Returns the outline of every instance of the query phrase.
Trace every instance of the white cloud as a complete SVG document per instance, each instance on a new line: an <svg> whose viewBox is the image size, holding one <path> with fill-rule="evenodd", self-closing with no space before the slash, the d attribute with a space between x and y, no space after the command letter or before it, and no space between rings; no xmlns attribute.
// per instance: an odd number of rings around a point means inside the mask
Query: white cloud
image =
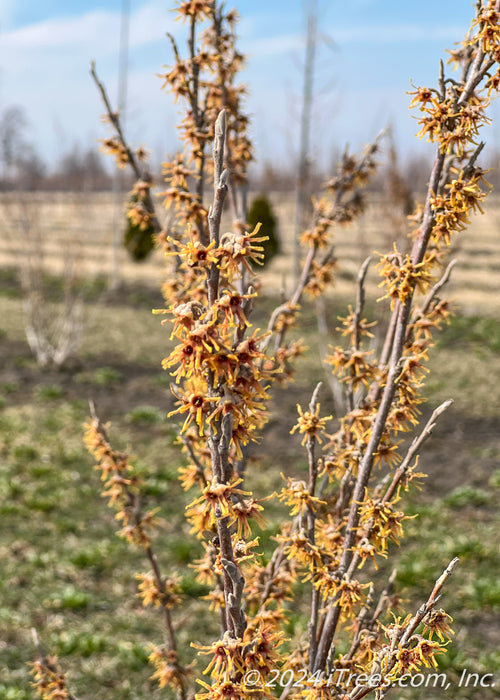
<svg viewBox="0 0 500 700"><path fill-rule="evenodd" d="M120 13L98 10L78 16L59 17L46 20L14 30L4 32L0 34L0 48L5 51L27 51L69 49L73 51L98 51L103 54L115 49L120 29ZM173 24L172 14L164 8L164 3L153 0L138 8L130 17L130 47L143 46L161 39Z"/></svg>
<svg viewBox="0 0 500 700"><path fill-rule="evenodd" d="M117 30L117 18L116 14L104 11L95 11L79 17L65 17L47 20L4 33L0 38L0 44L3 50L12 51L49 49L49 50L72 47L74 49L95 46L100 44L103 37L115 34Z"/></svg>
<svg viewBox="0 0 500 700"><path fill-rule="evenodd" d="M170 31L172 32L179 27L179 23L175 22L173 13L169 10L167 2L156 2L152 1L141 6L133 15L130 22L130 42L132 47L145 45L153 41L164 39L166 32Z"/></svg>
<svg viewBox="0 0 500 700"><path fill-rule="evenodd" d="M88 72L90 61L95 58L99 76L107 86L111 100L115 101L117 79L120 26L120 13L104 10L88 11L78 16L60 16L9 30L0 25L0 107L16 104L24 108L32 128L31 139L45 158L52 161L60 155L60 150L69 147L74 140L87 144L89 135L105 135L99 120L102 109L99 97ZM160 93L160 82L154 75L160 71L169 47L164 32L174 30L174 17L163 0L149 0L136 8L130 17L129 90L131 111L133 97L137 100L137 110L151 103L158 105L154 113L164 126L167 120L164 111L169 109L169 99L163 95L163 108L155 100L156 93ZM146 125L144 139L148 141L151 135ZM182 27L175 23L176 33L183 32ZM64 132L66 139L62 141L58 132ZM151 78L148 82L144 76L149 73ZM157 49L163 42L164 50Z"/></svg>
<svg viewBox="0 0 500 700"><path fill-rule="evenodd" d="M291 34L268 38L259 38L241 41L243 51L251 57L260 58L258 59L279 55L293 50L302 49L304 46L304 37L297 34Z"/></svg>

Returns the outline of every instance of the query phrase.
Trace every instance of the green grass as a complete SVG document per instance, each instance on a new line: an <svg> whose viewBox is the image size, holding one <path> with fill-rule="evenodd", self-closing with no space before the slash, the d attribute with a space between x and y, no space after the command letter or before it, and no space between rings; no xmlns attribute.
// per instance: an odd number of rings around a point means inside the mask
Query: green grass
<svg viewBox="0 0 500 700"><path fill-rule="evenodd" d="M35 657L29 629L35 626L46 649L59 655L76 697L127 700L170 698L149 681L151 670L147 664L147 644L162 641L163 629L159 616L142 608L136 596L135 573L149 568L142 555L117 538L114 517L99 494L101 483L81 440L89 397L95 400L102 419L112 418L111 436L119 449L130 449L144 482L148 505L159 506L168 525L160 533L156 544L164 570L182 570L187 609L179 623L179 643L187 662L191 656L190 641L208 641L218 636L218 623L200 598L207 593L187 565L201 554L200 544L193 540L183 519L183 506L190 497L181 492L176 476L182 460L174 443L175 431L164 420L174 401L168 390L168 374L160 371L160 361L169 351L168 331L146 307L90 304L85 340L77 370L59 373L38 371L24 345L19 298L0 298L4 340L14 345L0 373L0 456L4 467L0 471L0 629L0 698L33 700L27 664ZM464 669L489 672L498 666L499 630L494 621L500 610L498 534L496 522L500 485L498 465L500 394L490 375L500 369L497 344L500 333L487 319L458 319L444 332L432 357L425 412L452 395L456 403L441 420L431 441L424 446L419 467L432 473L421 492L414 491L407 502L407 513L419 516L405 522L406 538L390 563L398 568L398 586L403 589L405 610L415 610L427 596L437 576L455 555L461 560L443 595L442 604L455 619L456 639L440 663L455 678ZM249 483L260 496L280 488L279 472L301 473L308 463L298 438L288 435L296 416L295 403L308 404L314 384L325 377L318 361L318 341L312 308L304 304L304 322L297 335L304 337L311 349L287 395L281 392L271 407L271 420L262 444L254 447ZM268 553L283 513L281 504L265 503L270 529L260 534L262 548ZM299 602L290 612L288 633L294 636L305 629ZM377 591L384 586L389 567L384 565L374 574ZM345 315L345 305L334 303L333 315ZM257 311L253 325L264 327L264 314ZM324 412L330 412L328 394L324 387ZM477 700L495 697L486 690ZM131 292L124 295L134 303L139 300Z"/></svg>
<svg viewBox="0 0 500 700"><path fill-rule="evenodd" d="M136 407L129 412L126 417L129 422L139 425L155 424L163 422L165 419L165 414L158 410L156 407L145 405Z"/></svg>
<svg viewBox="0 0 500 700"><path fill-rule="evenodd" d="M86 411L64 400L51 398L51 414L47 416L46 407L37 400L20 407L4 408L0 421L6 467L0 475L0 514L3 524L0 537L0 553L3 563L0 584L0 619L8 644L0 650L0 688L15 688L19 698L31 698L26 663L33 658L34 651L30 641L30 627L37 627L45 646L61 656L72 680L77 695L98 698L103 686L111 688L107 697L133 698L135 685L151 698L160 697L160 693L149 686L145 647L149 641L161 641L161 626L153 614L143 613L135 596L134 572L148 569L139 552L131 552L116 535L114 522L99 494L100 483L82 443L82 426ZM154 452L148 449L148 434L135 441L143 461L148 502L161 505L172 527L160 536L160 552L172 551L163 557L165 566L185 564L187 556L199 556L199 544L186 542L186 528L181 521L183 497L171 471L160 472L158 459L149 459ZM178 457L168 436L162 444L162 460L169 464ZM120 443L128 443L126 421L115 429L121 433ZM188 595L195 598L204 592L191 585ZM131 662L136 675L133 684L128 666Z"/></svg>
<svg viewBox="0 0 500 700"><path fill-rule="evenodd" d="M106 386L119 383L123 378L121 373L116 369L112 367L100 367L94 371L90 379L91 383L92 383L98 386Z"/></svg>
<svg viewBox="0 0 500 700"><path fill-rule="evenodd" d="M446 349L453 346L472 351L476 354L498 353L500 350L500 325L497 319L475 316L452 316L449 326L448 324L439 335L438 343L438 347Z"/></svg>

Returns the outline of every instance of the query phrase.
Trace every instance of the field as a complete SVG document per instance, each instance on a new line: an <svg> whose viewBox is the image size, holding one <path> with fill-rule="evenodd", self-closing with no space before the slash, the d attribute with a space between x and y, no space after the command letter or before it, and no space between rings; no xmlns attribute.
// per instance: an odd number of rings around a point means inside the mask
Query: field
<svg viewBox="0 0 500 700"><path fill-rule="evenodd" d="M175 480L180 461L173 426L164 420L172 405L168 376L159 365L169 349L168 331L150 309L163 305L158 289L162 274L161 256L138 266L119 255L120 287L109 292L106 285L113 270L112 241L113 203L110 196L38 195L39 199L23 205L2 201L0 247L0 562L0 697L10 700L32 700L27 665L36 655L29 630L36 626L44 647L58 654L77 698L116 700L169 697L148 680L147 642L161 642L161 626L153 611L145 611L136 597L135 572L147 570L147 563L116 537L113 519L99 495L100 482L82 443L83 424L88 415L88 400L92 399L121 447L129 447L146 482L149 502L160 505L168 524L158 544L165 567L187 572L182 586L189 603L185 617L176 621L188 658L190 641L205 642L217 634L216 620L199 613L207 609L201 598L207 592L185 567L201 553L183 521L184 496ZM498 503L500 495L500 279L500 199L491 199L484 217L476 217L452 250L458 261L447 295L455 300L459 312L440 336L430 361L423 420L443 400L453 397L454 405L442 418L420 457L420 469L429 475L421 490L409 496L408 512L419 516L407 522L404 546L394 554L405 609L416 609L449 559L458 555L461 562L445 591L442 604L455 620L455 639L440 664L455 685L463 670L482 675L500 669L500 599L498 531ZM22 299L14 268L26 246L20 212L28 211L33 229L41 232L50 273L57 275L64 269L65 249L75 254L80 271L87 277L84 335L80 352L60 371L38 368L31 355L24 335ZM249 478L257 493L267 493L278 487L280 470L301 471L305 462L299 439L288 434L295 420L295 403L308 403L314 383L323 379L314 307L304 304L299 332L311 349L301 364L291 391L276 391L263 442L252 448L253 468ZM357 226L337 235L338 282L327 302L327 318L332 331L352 298L358 263L374 250L386 251L393 237L384 203L374 200ZM267 294L252 320L260 327L282 288L290 288L292 210L288 198L274 197L284 252L262 276ZM498 684L492 689L453 689L453 697L486 699L498 697ZM448 691L423 689L399 693L399 697L451 697ZM376 271L368 277L368 313L373 313L378 292ZM279 507L265 509L271 526L262 539L264 549L281 516ZM300 634L301 616L291 605L288 635ZM333 409L325 383L321 400L327 410ZM379 585L388 572L382 566L374 580ZM52 295L56 298L61 289L54 278Z"/></svg>
<svg viewBox="0 0 500 700"><path fill-rule="evenodd" d="M4 194L0 199L0 265L15 265L18 261L29 228L40 232L48 267L58 274L63 270L65 257L69 254L78 260L79 270L89 277L111 277L117 267L120 278L129 283L141 283L153 288L160 285L164 267L159 253L138 265L132 262L124 250L120 248L116 264L112 250L114 222L123 220L123 205L110 194L39 194L15 200ZM451 255L459 261L448 287L448 297L455 300L462 313L497 316L500 312L500 196L492 195L486 205L486 216L474 216L466 234L454 240ZM342 299L351 297L352 286L361 262L375 251L384 252L392 247L394 236L391 207L380 195L373 195L367 210L353 226L336 230L335 239L339 268L335 294ZM282 255L272 261L263 278L264 285L276 293L291 286L294 209L291 195L276 193L271 198L279 223L279 234L282 245ZM368 288L373 298L377 297L378 276L375 270L368 275Z"/></svg>

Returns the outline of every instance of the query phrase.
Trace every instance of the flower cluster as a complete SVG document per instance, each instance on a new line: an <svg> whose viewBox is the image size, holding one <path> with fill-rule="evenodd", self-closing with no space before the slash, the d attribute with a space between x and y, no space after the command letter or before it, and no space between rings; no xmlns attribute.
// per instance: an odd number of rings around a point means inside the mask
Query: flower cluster
<svg viewBox="0 0 500 700"><path fill-rule="evenodd" d="M436 656L447 652L446 646L452 633L448 623L453 620L441 610L432 612L424 618L424 629L429 627L433 618L439 617L443 620L442 629L439 642L432 639L431 635L427 637L419 633L413 633L403 645L401 640L414 620L408 615L403 621L399 618L388 627L384 627L385 635L391 643L390 647L383 645L371 658L381 660L381 671L386 683L395 681L402 676L418 671L423 667L432 669L438 666Z"/></svg>
<svg viewBox="0 0 500 700"><path fill-rule="evenodd" d="M409 255L402 255L397 251L396 244L394 244L393 252L382 256L379 265L381 269L380 273L385 279L381 282L379 286L385 285L387 291L380 299L390 298L391 302L391 310L393 310L395 302L399 301L404 304L413 292L417 290L423 293L428 289L429 284L432 280L432 276L428 270L428 261L417 263L413 263Z"/></svg>
<svg viewBox="0 0 500 700"><path fill-rule="evenodd" d="M368 624L365 611L371 607L373 593L358 571L387 557L390 542L400 543L407 517L400 505L401 492L424 475L417 471L418 455L411 450L403 457L399 435L418 424L427 362L435 331L448 321L451 305L439 296L451 270L443 272L447 247L453 234L467 227L471 213L481 212L488 185L477 162L482 146L475 148L479 129L489 121L485 112L489 99L483 92L492 88L493 64L498 58L498 3L486 2L479 7L472 37L467 40L467 50L454 57L463 65L461 80L440 78L439 90L420 88L413 93L412 105L420 108L421 133L437 144L437 155L426 204L411 219L414 225L407 250L400 245L381 257L379 265L384 293L381 299L388 299L392 314L378 351L372 343L374 322L363 317L365 267L358 279L358 303L341 319L339 330L349 345L335 345L325 359L343 388L347 410L327 442L324 457L317 454L322 431L316 424L319 418L318 410L303 411L295 430L305 435L301 445L308 447L309 482L288 478L290 484L279 496L291 507L295 525L284 529L278 539L284 556L293 561L304 581L311 581L320 611L312 627L320 631L308 641L315 659L314 669L326 663L328 649L341 628L355 630L352 648L343 662L365 668L374 660L392 677L437 663L435 657L444 651L444 640L451 620L443 610L430 612L424 622L428 637L415 633L404 635L409 620L393 627L392 654L384 645L381 625L377 628L374 617ZM303 241L312 251L328 248L328 228L339 220L333 213L333 206L321 201L314 225L304 233ZM323 478L320 498L315 484L318 475ZM333 193L341 185L339 177L331 182ZM344 172L349 173L347 158Z"/></svg>
<svg viewBox="0 0 500 700"><path fill-rule="evenodd" d="M265 626L257 628L248 629L241 640L231 638L227 633L218 641L208 646L192 645L203 655L209 655L211 659L203 674L209 674L216 681L211 685L201 680L197 680L205 692L197 693L196 698L200 700L223 700L227 698L239 699L245 697L254 697L259 698L269 696L264 683L267 674L274 669L279 658L279 648L283 642L283 634L272 630ZM253 670L259 672L254 676L250 675ZM258 682L246 682L246 678L251 679Z"/></svg>
<svg viewBox="0 0 500 700"><path fill-rule="evenodd" d="M144 549L153 571L136 575L138 582L138 595L145 607L152 606L162 609L167 628L169 644L161 647L155 647L149 657L156 670L153 678L157 679L161 687L168 685L178 691L179 697L184 698L184 688L190 669L181 665L175 643L173 626L171 616L171 610L178 607L181 601L180 594L180 579L175 573L167 577L162 576L159 562L153 550L152 533L157 529L161 522L157 516L158 509L142 512L142 483L136 475L126 453L116 451L110 446L105 427L95 416L92 421L86 425L85 441L88 449L97 461L96 467L101 473L101 479L104 483L103 496L108 498L108 505L116 511L115 518L121 523L122 527L118 534L132 544L138 545Z"/></svg>
<svg viewBox="0 0 500 700"><path fill-rule="evenodd" d="M147 548L151 543L151 533L161 524L157 516L158 508L142 513L139 507L140 480L135 473L127 454L113 450L107 438L105 425L103 427L97 418L90 423L86 424L85 442L88 449L97 461L96 469L100 470L103 483L103 497L108 498L108 505L116 511L115 517L122 525L119 535L131 543Z"/></svg>
<svg viewBox="0 0 500 700"><path fill-rule="evenodd" d="M32 674L34 678L34 686L39 697L43 700L71 700L73 697L67 687L66 677L59 666L56 657L44 657L32 664Z"/></svg>
<svg viewBox="0 0 500 700"><path fill-rule="evenodd" d="M251 144L247 135L248 117L242 112L242 104L245 94L244 86L236 84L236 77L243 64L243 57L236 48L236 25L239 17L234 10L225 10L221 4L206 2L180 3L177 9L178 19L189 24L188 57L183 59L173 35L168 35L172 45L175 62L163 75L164 87L170 91L176 99L186 104L186 113L179 127L180 134L185 146L183 154L178 154L164 164L164 171L167 188L162 194L166 206L172 216L169 225L171 231L190 224L200 242L207 243L208 237L207 212L203 204L206 176L211 174L211 162L207 155L208 147L214 139L214 125L221 108L226 111L227 131L226 163L231 172L233 184L245 184L247 167L253 157Z"/></svg>
<svg viewBox="0 0 500 700"><path fill-rule="evenodd" d="M177 691L179 697L183 697L184 691L184 686L189 670L180 666L178 652L174 649L170 648L165 645L160 646L153 646L152 650L148 658L149 663L155 667L155 672L151 678L157 681L160 688L169 687Z"/></svg>
<svg viewBox="0 0 500 700"><path fill-rule="evenodd" d="M180 594L180 578L175 574L171 577L162 581L159 587L157 578L153 573L149 572L145 574L137 574L136 578L139 582L138 586L139 594L144 606L165 607L170 609L179 606L181 601Z"/></svg>

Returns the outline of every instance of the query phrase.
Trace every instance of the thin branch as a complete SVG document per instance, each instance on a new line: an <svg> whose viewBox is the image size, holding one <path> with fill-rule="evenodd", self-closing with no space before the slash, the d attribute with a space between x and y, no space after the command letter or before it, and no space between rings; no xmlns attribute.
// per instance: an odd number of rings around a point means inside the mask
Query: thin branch
<svg viewBox="0 0 500 700"><path fill-rule="evenodd" d="M216 248L219 246L220 232L220 225L224 200L227 192L227 171L223 170L224 154L224 145L226 130L226 123L225 110L221 110L215 124L215 133L213 153L214 169L214 194L212 206L210 208L208 217L210 236L210 242L215 244ZM213 263L209 270L207 277L208 295L208 302L211 307L218 297L220 272L217 264Z"/></svg>
<svg viewBox="0 0 500 700"><path fill-rule="evenodd" d="M345 532L342 553L336 575L341 578L348 569L353 556L353 547L355 543L360 516L360 505L363 501L373 466L375 454L381 439L394 396L398 380L400 359L403 351L405 335L411 307L412 298L410 295L405 304L397 303L394 313L398 313L398 320L389 370L380 405L371 432L370 438L359 467L358 474L351 500L351 506ZM340 610L336 598L330 603L326 617L322 635L319 641L314 670L323 670L325 665L335 632L339 617Z"/></svg>
<svg viewBox="0 0 500 700"><path fill-rule="evenodd" d="M241 602L244 580L234 562L234 558L229 517L223 516L221 507L219 503L214 507L221 557L223 564L223 585L225 604L225 619L223 633L227 630L232 638L241 638L245 627L245 619ZM221 110L215 124L215 133L213 151L214 173L214 191L213 202L208 215L210 241L218 248L220 237L220 225L224 200L227 193L227 183L228 171L223 169L224 159L224 148L226 132L226 110ZM222 419L218 418L211 423L210 430L209 445L214 483L228 483L232 473L232 466L229 462L229 446L232 434L232 415L227 413ZM208 305L213 306L219 297L219 283L220 273L218 265L214 262L207 272ZM215 397L225 387L215 388L212 373L209 377L209 393Z"/></svg>
<svg viewBox="0 0 500 700"><path fill-rule="evenodd" d="M122 146L125 149L129 163L132 168L137 179L141 179L144 177L132 150L128 145L122 129L119 113L112 109L105 86L99 79L97 75L94 61L91 61L90 73L99 91L106 110L108 119L114 128Z"/></svg>
<svg viewBox="0 0 500 700"><path fill-rule="evenodd" d="M397 569L393 569L393 570L384 589L381 594L378 602L374 612L368 624L368 629L372 629L381 614L389 596L391 595L394 589L394 585L397 573Z"/></svg>
<svg viewBox="0 0 500 700"><path fill-rule="evenodd" d="M384 502L389 501L394 494L398 485L410 467L412 461L417 454L424 443L431 435L435 427L438 417L448 409L452 405L453 400L449 399L436 408L420 434L412 442L401 464L395 472L392 480L382 500Z"/></svg>
<svg viewBox="0 0 500 700"><path fill-rule="evenodd" d="M280 315L285 315L293 313L301 297L308 280L313 261L317 251L317 246L309 248L308 254L304 263L299 281L290 299L276 308L271 315L268 325L268 331L272 332L276 330L276 323ZM283 328L277 335L275 342L275 347L276 351L282 345L286 330ZM264 342L261 349L264 350L267 346L271 337L269 335Z"/></svg>
<svg viewBox="0 0 500 700"><path fill-rule="evenodd" d="M157 589L161 592L160 605L163 611L166 633L166 647L177 654L177 645L171 610L169 606L170 597L166 589L166 580L162 573L158 559L148 537L143 546L152 569ZM132 490L127 482L121 485L128 502L126 507L130 508L133 515L133 524L138 531L144 534L144 518L141 508L140 495ZM106 446L107 456L114 463L125 457L111 448L106 429L97 415L94 402L90 399L89 404L91 416L96 432L100 434L102 440ZM186 700L186 691L183 676L185 672L180 665L177 657L175 662L178 672L178 699Z"/></svg>
<svg viewBox="0 0 500 700"><path fill-rule="evenodd" d="M447 580L451 575L459 562L459 558L455 557L448 565L436 582L428 599L418 610L414 616L410 621L401 639L400 643L403 647L407 645L411 637L425 617L434 607L438 602L441 596L441 592Z"/></svg>
<svg viewBox="0 0 500 700"><path fill-rule="evenodd" d="M113 110L105 87L96 74L95 62L91 61L90 73L97 87L103 101L108 118L115 130L121 145L127 157L127 160L131 167L137 180L143 180L150 185L153 179L150 173L145 169L141 170L137 159L133 151L126 140L121 124L119 112ZM144 206L150 217L150 219L156 233L160 233L162 229L158 218L156 214L155 205L148 187L144 199Z"/></svg>
<svg viewBox="0 0 500 700"><path fill-rule="evenodd" d="M371 260L371 256L369 256L364 261L358 273L357 280L357 300L354 319L355 323L354 348L358 351L360 344L360 324L365 302L365 280Z"/></svg>
<svg viewBox="0 0 500 700"><path fill-rule="evenodd" d="M453 572L458 562L458 558L454 558L449 564L442 574L437 580L429 597L425 603L419 608L417 612L403 629L398 631L392 640L390 651L391 657L384 672L385 677L389 675L391 671L397 663L397 655L400 649L407 648L415 631L423 620L433 609L439 601L442 589L446 582ZM364 686L356 686L349 695L349 700L360 700L367 695L374 692L374 685ZM381 685L381 689L384 694L385 685ZM382 678L382 683L385 683L385 678Z"/></svg>
<svg viewBox="0 0 500 700"><path fill-rule="evenodd" d="M201 462L195 453L193 447L188 438L179 431L178 432L178 437L184 445L191 459L196 467L196 472L197 476L200 480L204 489L208 485L203 466Z"/></svg>
<svg viewBox="0 0 500 700"><path fill-rule="evenodd" d="M320 296L316 301L316 313L319 341L319 354L321 362L333 399L337 414L345 413L345 401L343 387L340 382L326 365L325 360L328 354L329 331L328 327L324 297Z"/></svg>
<svg viewBox="0 0 500 700"><path fill-rule="evenodd" d="M452 259L446 268L441 278L436 283L429 292L427 296L424 301L421 309L419 309L418 316L420 318L425 316L431 305L438 293L442 288L449 280L452 271L457 262L457 259Z"/></svg>
<svg viewBox="0 0 500 700"><path fill-rule="evenodd" d="M358 273L357 282L357 297L356 308L354 314L354 334L352 346L353 352L359 351L361 340L360 323L365 301L365 279L371 259L371 255L363 263ZM354 381L356 374L354 366L350 367L350 379L347 386L346 393L346 397L347 409L350 414L355 409L354 385ZM349 422L352 424L352 420Z"/></svg>
<svg viewBox="0 0 500 700"><path fill-rule="evenodd" d="M319 611L320 592L313 583L311 597L311 613L308 625L309 655L309 670L312 671L312 665L315 657L317 637L317 630ZM309 481L308 490L310 495L314 497L318 471L318 462L315 453L315 449L317 440L314 435L310 435L307 439L306 444L308 456L309 472ZM312 508L308 506L307 513L308 539L313 547L315 543L315 528L316 516ZM309 406L309 412L315 413L318 403L318 398L319 392L323 383L319 381L312 395ZM313 581L316 570L316 564L313 564L313 571L312 575Z"/></svg>

